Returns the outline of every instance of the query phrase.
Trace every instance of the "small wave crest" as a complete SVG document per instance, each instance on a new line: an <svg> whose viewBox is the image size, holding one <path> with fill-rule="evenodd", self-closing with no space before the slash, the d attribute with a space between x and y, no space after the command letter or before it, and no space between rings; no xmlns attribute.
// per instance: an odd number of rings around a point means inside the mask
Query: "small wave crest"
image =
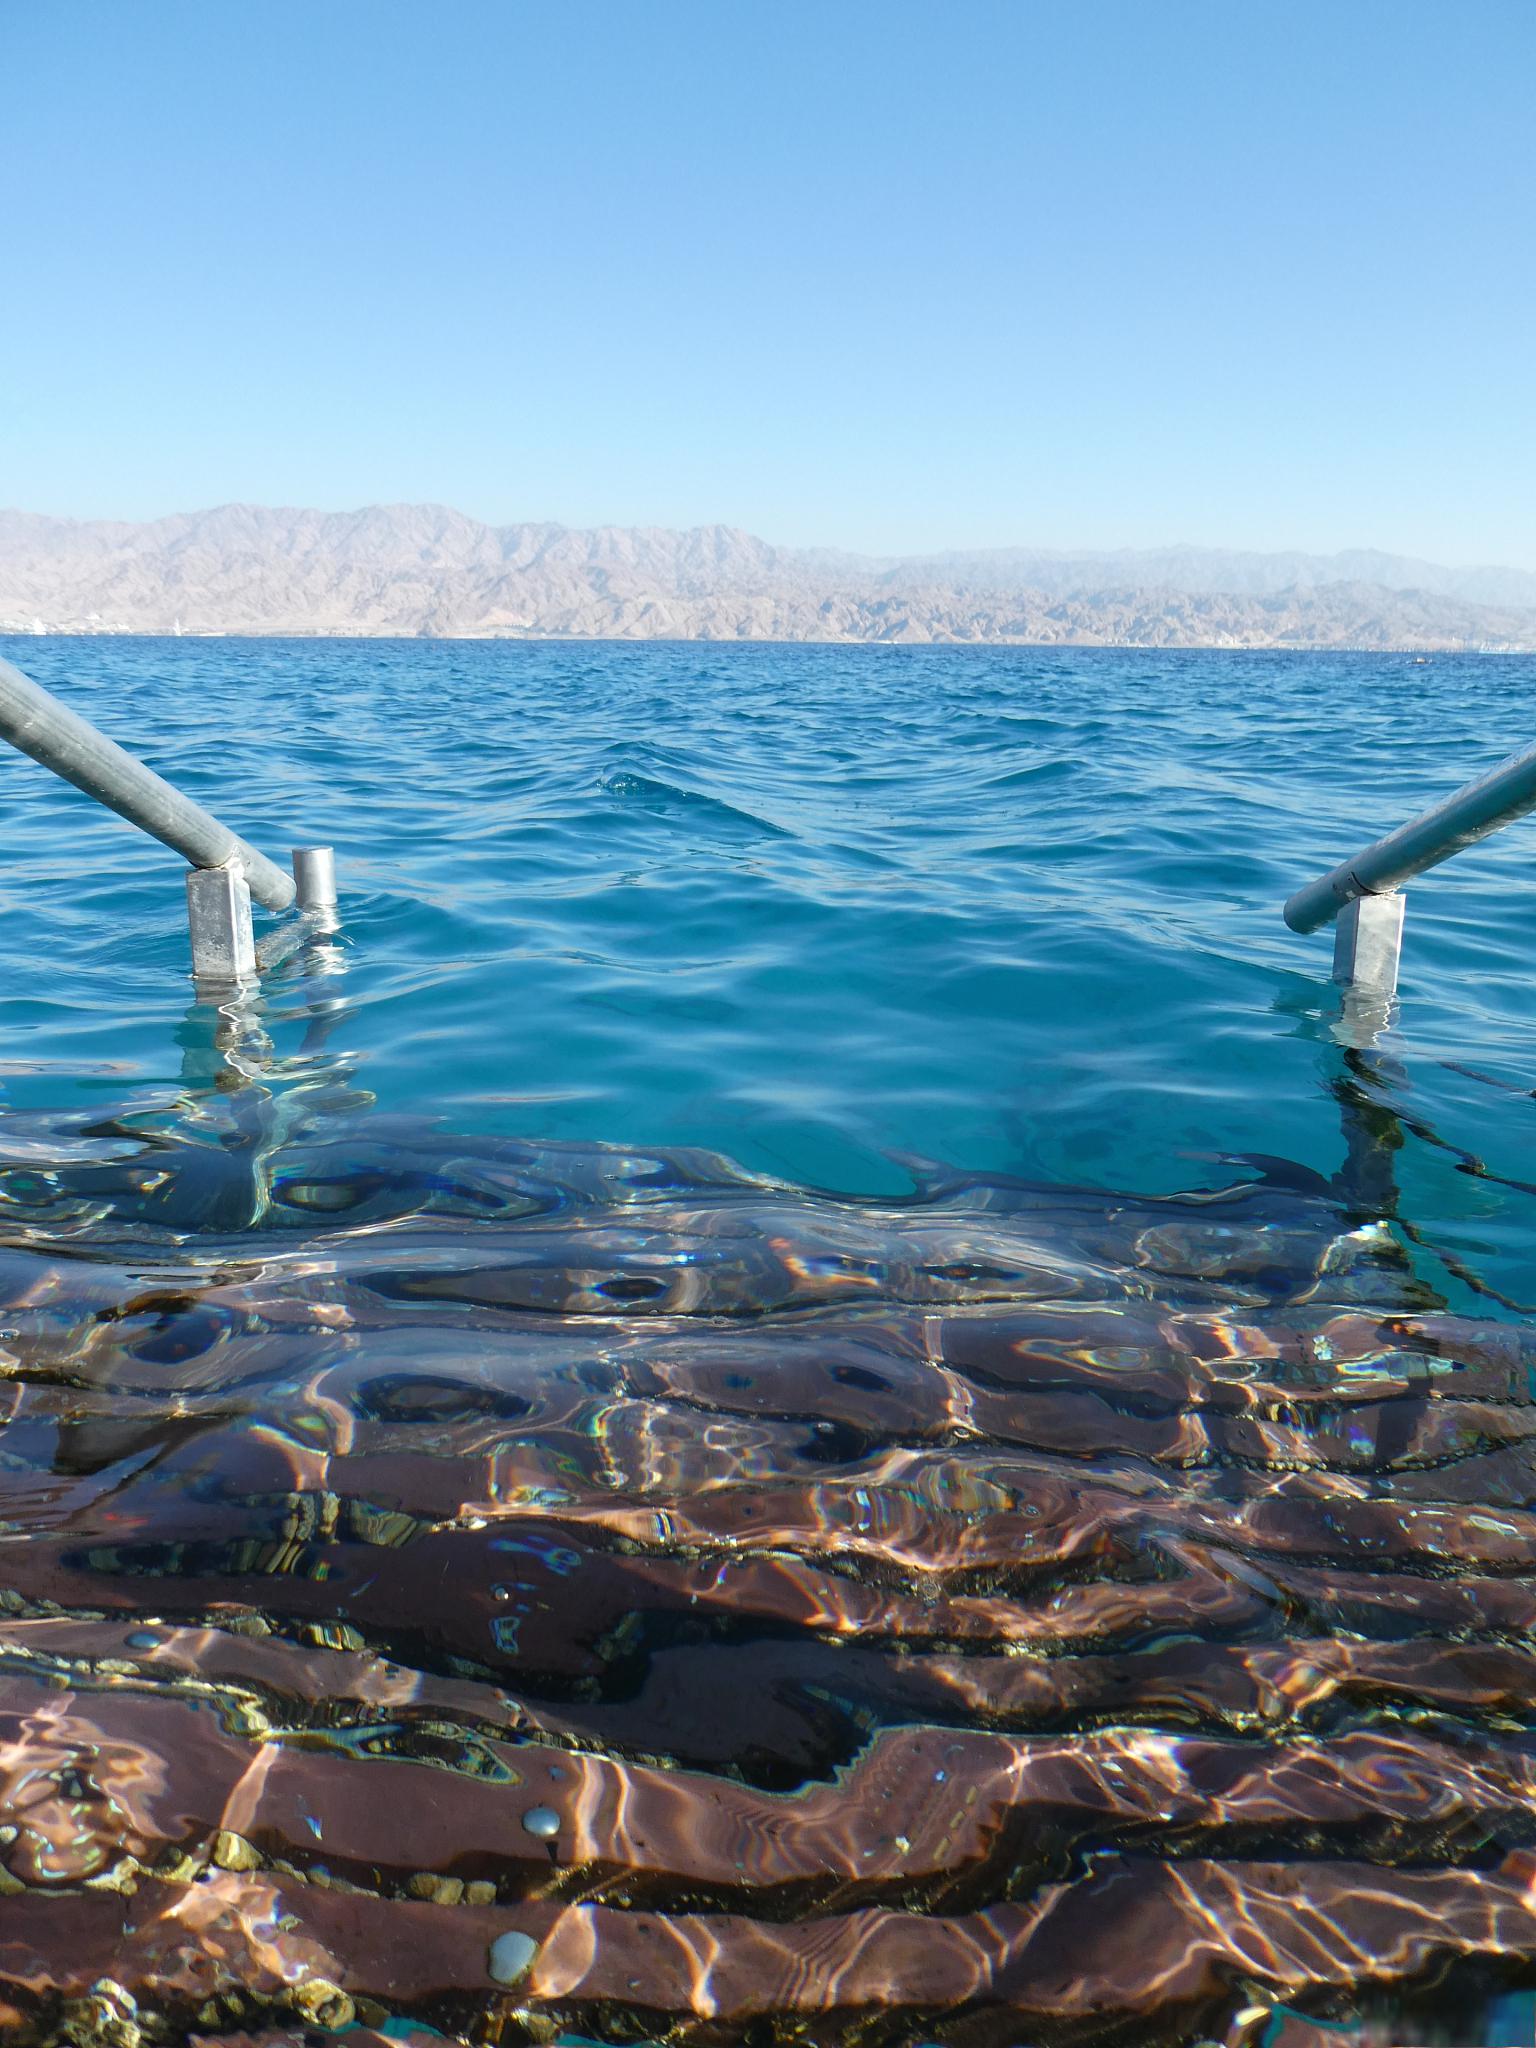
<svg viewBox="0 0 1536 2048"><path fill-rule="evenodd" d="M792 837L785 828L751 811L709 794L629 769L607 769L600 778L600 788L609 797L650 811L659 817L738 836Z"/></svg>

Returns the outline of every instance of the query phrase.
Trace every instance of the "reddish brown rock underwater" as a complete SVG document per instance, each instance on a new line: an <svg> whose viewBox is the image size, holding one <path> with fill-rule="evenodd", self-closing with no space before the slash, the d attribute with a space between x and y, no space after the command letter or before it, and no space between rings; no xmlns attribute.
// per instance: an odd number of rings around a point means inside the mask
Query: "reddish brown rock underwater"
<svg viewBox="0 0 1536 2048"><path fill-rule="evenodd" d="M1536 1977L1536 1811L1532 1338L1442 1312L1385 1231L1348 1231L1326 1198L1259 1185L1161 1205L964 1182L877 1211L767 1189L714 1162L396 1140L274 1152L240 1228L199 1234L173 1202L183 1159L162 1141L149 1163L119 1131L7 1184L0 1496L0 2030L7 2041L164 2042L586 2038L959 2044L1247 2042L1393 2007L1406 2030Z"/></svg>

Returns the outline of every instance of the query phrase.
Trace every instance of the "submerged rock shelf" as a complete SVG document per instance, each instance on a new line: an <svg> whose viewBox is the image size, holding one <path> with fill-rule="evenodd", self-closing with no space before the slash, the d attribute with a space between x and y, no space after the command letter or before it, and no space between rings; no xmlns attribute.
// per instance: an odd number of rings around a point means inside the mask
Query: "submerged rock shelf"
<svg viewBox="0 0 1536 2048"><path fill-rule="evenodd" d="M1017 2044L1307 2041L1390 2008L1410 2040L1533 1979L1536 1909L1531 1333L1447 1312L1397 1232L1345 1212L1329 1189L1267 1168L1214 1192L1157 1202L956 1175L881 1206L776 1185L714 1156L460 1140L399 1120L293 1113L264 1132L238 1101L192 1119L15 1120L0 1177L4 1427L0 1435L0 2023L16 2043L619 2040Z"/></svg>

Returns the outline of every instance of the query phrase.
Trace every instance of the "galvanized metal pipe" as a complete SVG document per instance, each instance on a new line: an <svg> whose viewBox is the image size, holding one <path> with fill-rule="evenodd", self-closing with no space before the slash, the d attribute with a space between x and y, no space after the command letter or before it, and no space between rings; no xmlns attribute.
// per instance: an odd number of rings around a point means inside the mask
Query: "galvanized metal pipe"
<svg viewBox="0 0 1536 2048"><path fill-rule="evenodd" d="M303 946L333 935L339 928L334 852L329 846L293 848L292 857L299 915L267 933L255 950L256 967L263 973L279 964Z"/></svg>
<svg viewBox="0 0 1536 2048"><path fill-rule="evenodd" d="M272 911L286 910L295 898L293 878L195 803L6 661L0 659L0 737L182 855L196 869L236 866L246 877L252 896Z"/></svg>
<svg viewBox="0 0 1536 2048"><path fill-rule="evenodd" d="M1313 931L1338 914L1346 903L1366 895L1388 893L1415 876L1536 808L1536 745L1517 754L1294 894L1284 906L1285 923L1300 934Z"/></svg>
<svg viewBox="0 0 1536 2048"><path fill-rule="evenodd" d="M334 851L329 846L306 846L292 849L292 863L298 903L301 910L323 913L334 912L337 902Z"/></svg>

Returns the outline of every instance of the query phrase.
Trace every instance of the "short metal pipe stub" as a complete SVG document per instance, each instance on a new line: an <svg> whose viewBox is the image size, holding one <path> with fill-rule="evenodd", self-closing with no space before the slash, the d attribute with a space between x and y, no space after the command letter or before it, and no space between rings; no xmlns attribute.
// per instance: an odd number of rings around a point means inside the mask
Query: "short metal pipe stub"
<svg viewBox="0 0 1536 2048"><path fill-rule="evenodd" d="M233 865L189 871L186 881L193 975L200 981L239 983L255 981L257 970L251 910L251 892L243 871Z"/></svg>
<svg viewBox="0 0 1536 2048"><path fill-rule="evenodd" d="M328 846L309 846L292 849L292 861L298 907L304 911L334 913L337 901L334 850Z"/></svg>

